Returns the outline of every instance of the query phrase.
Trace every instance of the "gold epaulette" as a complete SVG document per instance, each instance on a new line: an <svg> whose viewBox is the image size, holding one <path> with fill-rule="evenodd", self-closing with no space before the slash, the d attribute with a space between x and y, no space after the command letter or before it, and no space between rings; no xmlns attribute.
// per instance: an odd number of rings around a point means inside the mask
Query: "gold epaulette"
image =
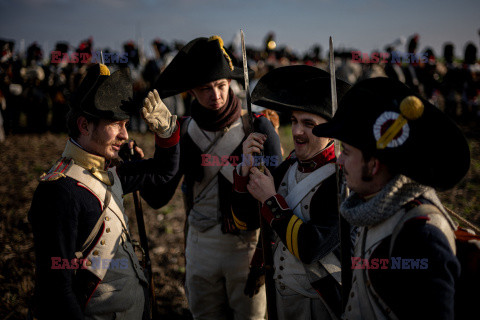
<svg viewBox="0 0 480 320"><path fill-rule="evenodd" d="M73 159L70 159L62 157L57 161L47 173L44 173L40 176L39 181L41 182L54 181L67 176L63 173L66 172L67 168L74 163Z"/></svg>

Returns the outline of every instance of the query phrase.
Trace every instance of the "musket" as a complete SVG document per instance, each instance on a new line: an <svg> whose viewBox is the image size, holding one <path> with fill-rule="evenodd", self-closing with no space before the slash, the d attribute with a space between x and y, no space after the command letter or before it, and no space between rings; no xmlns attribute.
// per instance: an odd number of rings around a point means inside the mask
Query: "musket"
<svg viewBox="0 0 480 320"><path fill-rule="evenodd" d="M342 310L344 310L348 301L348 297L351 287L352 272L351 267L351 246L350 225L339 212L339 229L341 258L341 270L342 292ZM332 38L330 35L329 42L329 66L331 85L332 115L336 114L338 103L337 98L334 55ZM337 203L339 209L342 201L342 181L343 177L337 161L336 166L337 196ZM334 142L335 153L337 160L340 152L338 141L336 139ZM345 185L345 193L348 194L348 190Z"/></svg>
<svg viewBox="0 0 480 320"><path fill-rule="evenodd" d="M140 245L142 252L144 268L147 272L147 280L149 284L149 305L150 309L149 311L150 319L159 319L159 316L156 304L153 275L150 256L149 253L148 239L147 237L143 213L142 203L140 197L138 190L133 192L133 197L138 229L140 240ZM134 153L134 147L130 151L131 160L133 159Z"/></svg>
<svg viewBox="0 0 480 320"><path fill-rule="evenodd" d="M268 237L268 233L266 229L268 225L264 220L260 212L260 203L258 203L258 210L260 225L260 234L265 272L265 283L267 306L267 320L277 320L276 297L276 293L275 284L273 278L274 271L273 266L273 260L272 247ZM248 116L251 131L254 132L253 121L253 115L251 107L251 98L249 88L249 78L245 44L243 31L241 28L241 39L243 63L244 76L246 97ZM260 171L264 172L263 165L261 165Z"/></svg>

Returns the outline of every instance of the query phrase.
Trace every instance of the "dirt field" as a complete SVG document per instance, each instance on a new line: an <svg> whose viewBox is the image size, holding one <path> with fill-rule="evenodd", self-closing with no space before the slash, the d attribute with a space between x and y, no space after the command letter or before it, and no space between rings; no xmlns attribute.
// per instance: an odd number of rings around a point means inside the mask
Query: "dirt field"
<svg viewBox="0 0 480 320"><path fill-rule="evenodd" d="M6 142L0 145L0 215L0 319L25 319L33 288L34 266L33 240L27 214L33 193L38 183L36 179L54 163L63 150L67 136L47 133L43 135L19 135L9 136ZM158 309L165 319L190 319L188 308L183 287L183 282L185 271L183 227L184 223L183 201L178 189L175 197L168 205L160 210L153 210L143 203L146 224L150 242ZM472 165L467 177L454 189L440 194L448 208L465 214L470 220L480 224L480 134L470 129L465 131L469 138L472 154ZM153 135L132 134L132 137L145 149L147 158L153 155ZM133 234L137 234L132 196L128 194L125 198L126 209L131 221L130 228ZM285 150L290 150L291 143L283 138ZM288 129L282 129L282 136L288 136Z"/></svg>

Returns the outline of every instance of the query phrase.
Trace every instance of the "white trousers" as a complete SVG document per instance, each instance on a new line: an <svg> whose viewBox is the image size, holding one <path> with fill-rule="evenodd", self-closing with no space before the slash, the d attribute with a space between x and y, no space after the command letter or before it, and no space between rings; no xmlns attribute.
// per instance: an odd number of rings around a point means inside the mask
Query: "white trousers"
<svg viewBox="0 0 480 320"><path fill-rule="evenodd" d="M249 270L249 264L254 253L259 233L258 230L245 233L241 235L223 234L219 224L203 232L199 232L191 226L188 232L186 250L186 293L190 310L194 318L199 320L210 319L260 320L265 318L266 306L265 288L263 286L258 294L251 298L243 293Z"/></svg>

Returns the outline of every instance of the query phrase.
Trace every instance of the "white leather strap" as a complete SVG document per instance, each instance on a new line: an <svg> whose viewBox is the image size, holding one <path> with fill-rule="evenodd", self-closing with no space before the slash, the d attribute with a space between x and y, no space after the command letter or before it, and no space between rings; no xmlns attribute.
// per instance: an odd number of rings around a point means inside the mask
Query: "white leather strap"
<svg viewBox="0 0 480 320"><path fill-rule="evenodd" d="M290 208L295 214L297 216L305 222L305 218L302 213L299 205L308 193L315 187L322 183L328 177L335 173L335 164L331 163L325 165L309 174L306 178L297 183L295 176L298 166L298 162L295 162L290 168L288 174L287 180L288 184L288 194L285 200Z"/></svg>
<svg viewBox="0 0 480 320"><path fill-rule="evenodd" d="M235 123L231 125L223 135L217 140L211 141L204 132L193 119L189 122L187 130L189 135L194 143L199 147L203 154L208 154L219 159L225 156L230 156L242 141L245 135L240 117ZM233 165L228 161L220 166L204 166L204 177L201 183L196 187L195 194L195 198L200 197L202 193L216 175L220 172L229 182L233 184Z"/></svg>

